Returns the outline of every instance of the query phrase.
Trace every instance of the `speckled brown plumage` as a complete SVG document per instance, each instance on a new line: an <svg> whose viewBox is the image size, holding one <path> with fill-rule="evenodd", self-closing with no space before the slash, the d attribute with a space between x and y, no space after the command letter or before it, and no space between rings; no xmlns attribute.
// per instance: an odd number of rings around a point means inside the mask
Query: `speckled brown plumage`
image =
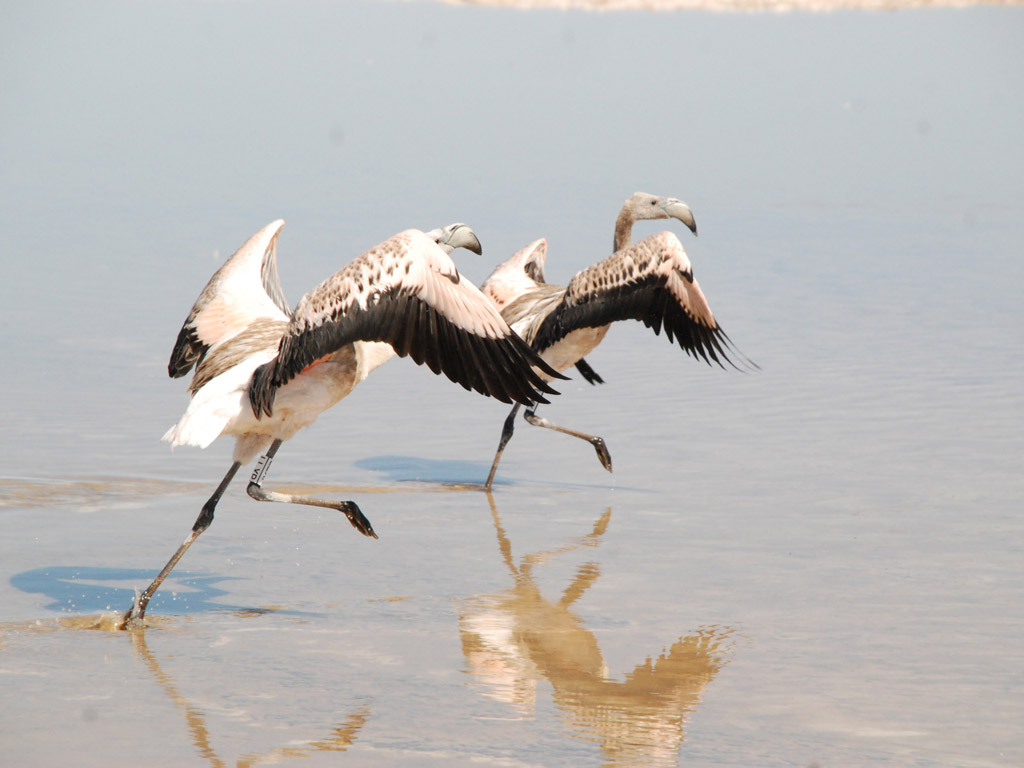
<svg viewBox="0 0 1024 768"><path fill-rule="evenodd" d="M534 365L548 376L555 374L507 325L471 282L463 281L448 257L420 231L410 230L393 237L358 258L302 297L280 342L276 359L257 368L248 394L255 414L271 414L276 390L285 385L309 365L345 345L360 341L389 343L399 356L407 356L465 387L507 402L546 402L544 395L555 392L533 370Z"/></svg>
<svg viewBox="0 0 1024 768"><path fill-rule="evenodd" d="M576 274L565 288L545 284L509 303L502 315L541 355L569 337L572 332L586 328L601 328L619 320L638 319L657 333L662 330L686 352L709 362L734 364L727 351L731 343L715 319L699 285L693 277L692 268L681 244L673 233L662 232L621 250ZM581 350L581 356L591 350Z"/></svg>

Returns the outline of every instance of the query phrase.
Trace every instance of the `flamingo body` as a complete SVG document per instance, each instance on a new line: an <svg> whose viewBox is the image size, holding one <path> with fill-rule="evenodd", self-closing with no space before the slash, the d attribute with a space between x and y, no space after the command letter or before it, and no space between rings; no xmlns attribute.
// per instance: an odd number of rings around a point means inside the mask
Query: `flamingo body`
<svg viewBox="0 0 1024 768"><path fill-rule="evenodd" d="M167 369L172 378L196 369L189 388L192 398L182 418L162 436L173 445L207 446L221 435L235 436L233 464L200 513L188 537L122 619L121 627L140 626L149 600L192 543L213 521L215 506L241 466L265 451L246 489L253 499L332 508L344 513L361 534L376 538L372 525L354 502L328 500L267 490L261 485L279 446L349 394L372 371L396 355L408 356L466 388L509 402L546 402L544 395L554 393L545 381L558 376L507 324L486 297L470 282L462 279L448 254L457 246L480 251L475 234L462 224L426 233L411 229L394 236L357 258L305 295L293 310L287 305L277 273L276 244L284 222L278 219L256 233L216 271L195 302L178 335Z"/></svg>
<svg viewBox="0 0 1024 768"><path fill-rule="evenodd" d="M564 288L546 282L544 274L547 246L545 239L535 240L496 268L480 287L513 329L527 341L553 370L561 372L574 365L589 383L603 382L584 359L602 342L613 323L627 319L639 320L659 335L663 329L667 338L693 357L725 367L725 363L737 367L729 355L739 355L716 320L696 279L689 259L677 235L667 231L630 243L633 222L644 219L677 218L696 234L696 225L688 205L676 199L636 193L625 203L616 221L613 254L575 274ZM604 467L611 472L611 458L603 438L558 426L536 415L535 405L523 414L528 422L590 441ZM486 485L490 489L503 451L512 435L517 404L507 418Z"/></svg>

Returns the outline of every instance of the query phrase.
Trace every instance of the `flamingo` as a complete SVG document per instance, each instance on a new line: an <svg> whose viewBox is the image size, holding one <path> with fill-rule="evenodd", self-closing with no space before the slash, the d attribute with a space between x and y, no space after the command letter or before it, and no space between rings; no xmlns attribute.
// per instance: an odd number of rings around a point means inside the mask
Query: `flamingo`
<svg viewBox="0 0 1024 768"><path fill-rule="evenodd" d="M512 328L537 350L550 366L560 372L574 365L591 385L604 382L584 359L600 343L615 320L638 319L659 335L663 326L669 342L675 340L687 354L724 367L723 362L738 368L729 356L729 351L742 358L717 322L693 273L691 264L679 239L671 232L660 232L631 245L632 225L642 219L678 218L696 235L696 225L690 208L678 199L637 192L626 201L616 220L613 255L577 273L565 287L545 283L544 271L548 243L542 238L532 242L494 270L480 287ZM611 456L603 438L556 425L537 415L534 404L523 413L526 422L589 441L606 471L612 472ZM484 489L490 491L503 451L513 434L515 417L521 405L517 402L507 417Z"/></svg>
<svg viewBox="0 0 1024 768"><path fill-rule="evenodd" d="M353 501L335 501L266 490L262 485L270 465L282 443L350 393L371 371L396 355L407 356L465 387L506 402L547 402L543 394L556 394L547 383L557 373L508 327L494 307L470 281L462 279L448 254L458 246L481 252L479 241L469 227L459 224L426 233L412 229L397 234L363 254L305 295L292 310L286 301L277 272L276 245L285 221L279 219L262 228L214 273L185 320L171 354L167 372L176 379L196 368L190 387L191 401L184 415L162 438L172 444L206 447L222 434L236 437L232 464L200 513L190 533L158 575L120 620L121 629L141 626L150 599L193 542L212 524L216 505L239 469L265 450L250 477L246 492L252 499L324 507L342 511L361 534L378 538L370 522Z"/></svg>

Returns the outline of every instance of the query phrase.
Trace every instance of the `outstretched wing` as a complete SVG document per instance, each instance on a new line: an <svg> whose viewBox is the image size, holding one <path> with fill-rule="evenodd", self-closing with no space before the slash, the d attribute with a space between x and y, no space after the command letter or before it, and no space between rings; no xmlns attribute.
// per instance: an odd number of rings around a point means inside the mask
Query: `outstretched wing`
<svg viewBox="0 0 1024 768"><path fill-rule="evenodd" d="M203 358L211 347L235 336L258 319L285 321L290 320L291 312L282 290L277 270L276 243L285 221L279 219L264 227L254 235L215 272L194 304L179 333L169 361L168 372L174 378L184 376Z"/></svg>
<svg viewBox="0 0 1024 768"><path fill-rule="evenodd" d="M543 351L576 329L603 326L619 320L638 319L659 334L663 326L670 341L675 340L686 353L724 367L724 362L738 368L728 353L742 357L716 321L698 283L693 277L691 264L678 238L673 233L663 232L620 250L598 263L576 274L567 286L565 296L557 308L545 317L538 327L527 335L535 349Z"/></svg>
<svg viewBox="0 0 1024 768"><path fill-rule="evenodd" d="M387 342L399 356L407 356L465 387L507 402L547 402L542 393L556 394L531 367L535 366L549 376L555 372L511 330L487 299L470 281L461 279L452 261L435 242L418 230L406 230L365 253L305 296L299 303L275 360L256 370L250 388L250 400L255 414L270 414L276 391L312 363L355 341Z"/></svg>

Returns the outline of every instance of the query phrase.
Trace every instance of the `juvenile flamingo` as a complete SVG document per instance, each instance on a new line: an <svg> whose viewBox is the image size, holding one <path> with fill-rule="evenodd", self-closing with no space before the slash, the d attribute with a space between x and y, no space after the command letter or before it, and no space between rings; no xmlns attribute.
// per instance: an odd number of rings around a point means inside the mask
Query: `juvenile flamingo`
<svg viewBox="0 0 1024 768"><path fill-rule="evenodd" d="M121 628L140 626L151 597L194 541L211 525L217 503L240 468L265 450L250 477L246 492L256 500L310 505L340 510L360 533L377 538L371 524L354 502L329 500L265 490L261 484L281 444L347 395L377 367L396 355L407 356L465 387L510 403L547 402L543 395L555 393L546 383L556 374L507 324L474 284L462 278L447 253L461 245L480 253L479 241L467 226L455 225L426 234L413 228L394 236L359 257L304 296L293 311L286 302L277 273L276 246L284 222L278 219L257 232L213 275L192 308L178 336L167 368L171 377L181 377L196 367L190 390L192 398L184 416L162 437L173 445L207 446L222 434L235 436L233 463L202 509L191 532L154 580L121 619Z"/></svg>
<svg viewBox="0 0 1024 768"><path fill-rule="evenodd" d="M616 220L613 255L577 273L565 287L545 283L544 272L547 244L545 239L536 240L497 267L481 287L513 329L527 341L551 367L560 372L574 365L590 384L603 382L584 359L604 338L614 321L638 319L659 334L662 328L688 354L723 367L723 361L737 368L726 350L741 357L718 324L692 272L692 266L678 238L672 232L662 232L631 245L630 240L633 222L645 219L678 218L696 235L696 225L689 207L679 199L636 193L625 203ZM536 414L536 405L530 405L524 413L526 422L580 438L592 444L604 469L613 470L610 454L603 438L556 425ZM516 403L505 421L500 441L484 488L490 491L502 453L512 436L520 403Z"/></svg>

